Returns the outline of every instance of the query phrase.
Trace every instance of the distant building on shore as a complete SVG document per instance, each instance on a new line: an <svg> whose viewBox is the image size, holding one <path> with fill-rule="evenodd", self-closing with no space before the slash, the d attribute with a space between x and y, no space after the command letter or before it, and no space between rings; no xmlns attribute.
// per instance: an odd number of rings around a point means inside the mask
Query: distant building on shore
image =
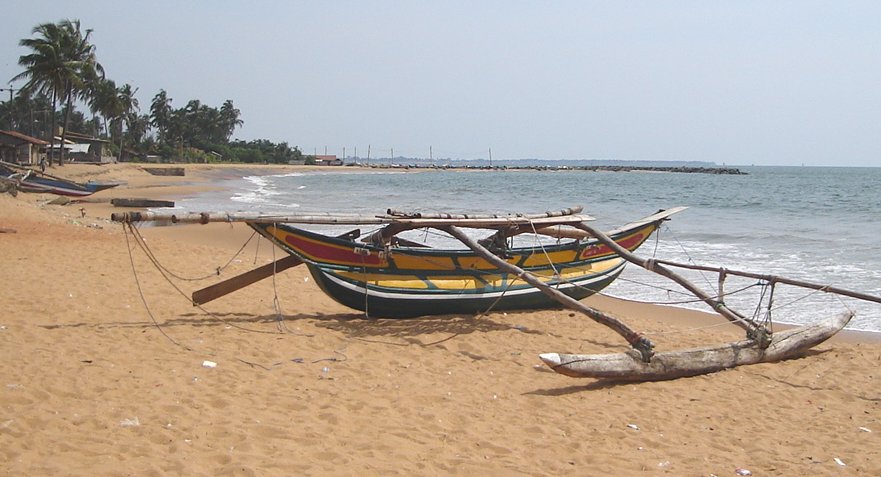
<svg viewBox="0 0 881 477"><path fill-rule="evenodd" d="M316 155L315 157L317 165L328 166L341 166L344 164L342 159L338 159L336 155Z"/></svg>
<svg viewBox="0 0 881 477"><path fill-rule="evenodd" d="M114 162L115 158L109 153L109 149L110 141L70 131L66 134L67 141L64 146L66 150L66 158L70 161L92 163L105 163ZM60 136L55 136L58 141L56 148L60 147ZM53 151L56 155L59 151Z"/></svg>
<svg viewBox="0 0 881 477"><path fill-rule="evenodd" d="M30 165L38 165L40 161L46 157L46 151L49 143L43 140L39 139L14 131L8 131L0 130L0 159L7 162Z"/></svg>

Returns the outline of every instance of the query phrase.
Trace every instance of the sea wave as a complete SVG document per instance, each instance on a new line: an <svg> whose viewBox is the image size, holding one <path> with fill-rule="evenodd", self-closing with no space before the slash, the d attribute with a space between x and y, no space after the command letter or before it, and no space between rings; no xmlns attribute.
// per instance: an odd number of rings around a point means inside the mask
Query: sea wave
<svg viewBox="0 0 881 477"><path fill-rule="evenodd" d="M270 176L251 176L229 184L230 192L219 204L217 194L195 200L230 209L247 208L268 213L295 208L307 213L315 211L343 211L368 214L385 212L386 208L430 212L534 212L581 204L601 228L611 228L662 208L681 204L691 208L675 217L663 228L657 243L654 238L639 250L641 255L783 276L881 294L881 246L876 238L881 234L881 223L873 218L880 212L874 185L881 182L881 169L750 168L746 176L726 177L698 174L612 174L527 172L515 174L500 172L467 173L442 171L414 174L403 171L350 169L324 172L293 173ZM807 322L840 310L842 302L811 297L798 301L806 309L792 318L796 323ZM881 330L881 305L846 302L861 314L852 324L854 328ZM621 279L610 290L630 298L656 297L657 293ZM711 289L718 279L696 275L694 280ZM664 290L671 288L654 277L639 276ZM775 296L782 301L791 297L781 290ZM629 267L622 278L627 278L636 267Z"/></svg>

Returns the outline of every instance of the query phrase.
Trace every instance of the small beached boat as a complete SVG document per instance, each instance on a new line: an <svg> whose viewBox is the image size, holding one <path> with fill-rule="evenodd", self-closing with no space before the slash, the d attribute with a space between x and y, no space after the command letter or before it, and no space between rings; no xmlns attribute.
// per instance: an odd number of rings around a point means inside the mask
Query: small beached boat
<svg viewBox="0 0 881 477"><path fill-rule="evenodd" d="M31 169L0 161L0 175L9 181L14 182L19 190L25 192L50 193L58 195L78 197L85 197L100 191L118 186L119 183L90 182L84 183L79 183Z"/></svg>
<svg viewBox="0 0 881 477"><path fill-rule="evenodd" d="M515 274L502 270L470 250L440 250L412 244L392 244L357 243L354 237L329 237L285 224L248 223L262 235L284 250L305 262L313 277L324 292L343 305L366 312L371 316L392 318L461 313L471 314L492 310L529 309L557 307L561 305ZM584 239L549 245L502 249L504 260L538 277L547 285L576 300L582 299L608 286L622 271L626 262L596 240ZM625 226L611 234L615 242L631 251L644 243L665 219L680 209L675 209L657 214ZM533 224L542 225L542 219L533 219Z"/></svg>
<svg viewBox="0 0 881 477"><path fill-rule="evenodd" d="M280 218L237 216L251 227L292 256L296 264L305 263L321 289L341 304L376 317L404 318L417 316L462 313L472 314L492 310L532 309L563 306L529 282L517 272L503 270L469 248L454 250L432 248L398 237L398 233L416 228L435 227L441 230L454 223L464 227L495 230L495 234L482 241L509 264L533 276L556 291L574 300L580 300L608 286L623 270L626 262L606 247L574 229L561 227L594 218L579 214L579 208L528 216L436 216L399 214L392 211L383 216L365 218L334 216ZM618 245L633 251L644 243L663 222L684 208L674 208L648 216L609 232ZM360 231L333 237L295 227L290 224L299 221L340 224L384 224L385 228L359 241ZM520 247L508 247L509 238L526 232L574 237L561 242ZM194 303L204 303L219 297L217 285L193 294ZM178 214L163 218L176 222L203 221L206 215L190 216ZM137 214L139 219L163 220L158 213ZM230 220L230 216L220 215L206 220Z"/></svg>
<svg viewBox="0 0 881 477"><path fill-rule="evenodd" d="M290 255L286 258L192 293L193 304L206 303L293 266L305 263L321 289L338 302L372 316L399 318L440 314L482 313L494 310L568 307L617 332L633 349L617 355L580 355L546 352L539 357L557 372L571 376L643 381L666 379L703 374L741 365L780 360L795 356L833 336L847 324L853 314L775 334L769 325L732 310L724 303L723 282L728 274L762 279L771 288L780 283L881 303L881 298L828 286L784 278L638 257L633 253L662 223L685 207L666 209L606 233L587 224L592 219L578 207L540 214L524 215L407 214L389 210L381 216L323 215L272 216L259 214L132 212L112 215L112 220L127 224L131 232L137 235L131 223L149 221L181 223L244 222ZM653 342L615 317L582 304L579 300L601 290L618 276L628 261L672 280L709 305L717 313L746 331L746 341L692 350L655 353ZM447 234L467 247L463 249L434 249L397 236L402 232L417 229L434 229ZM672 266L719 272L719 294L709 295L672 270ZM355 225L380 225L380 229L359 241L360 229L335 237L301 229L290 224ZM510 238L524 234L555 236L557 243L512 247ZM495 233L478 241L462 229L489 229Z"/></svg>

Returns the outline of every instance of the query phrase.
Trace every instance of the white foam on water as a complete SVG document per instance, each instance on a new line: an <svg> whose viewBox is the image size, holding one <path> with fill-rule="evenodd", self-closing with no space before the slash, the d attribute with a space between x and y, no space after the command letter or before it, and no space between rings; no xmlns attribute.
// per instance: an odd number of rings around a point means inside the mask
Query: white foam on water
<svg viewBox="0 0 881 477"><path fill-rule="evenodd" d="M881 249L876 238L881 232L881 226L873 218L881 215L881 208L871 191L881 179L881 169L761 168L749 169L749 175L725 177L702 174L663 174L663 187L655 174L599 174L584 172L548 173L535 171L481 172L439 171L412 173L400 170L350 169L258 176L228 182L232 190L222 201L215 190L183 204L207 205L203 210L247 210L268 213L297 209L304 213L335 211L368 214L382 213L388 208L427 212L535 212L582 204L600 228L609 229L667 206L684 205L692 208L675 216L662 231L658 244L653 237L637 253L643 256L788 277L881 295ZM608 291L625 298L652 301L670 301L691 298L667 291L679 288L666 279L630 266ZM823 293L804 297L804 290L790 291L781 286L775 292L775 304L796 300L798 312L789 313L789 307L771 312L778 318L804 324L843 310L842 302ZM842 299L859 313L849 328L881 330L881 305ZM716 286L716 275L706 279L698 273L690 279L710 291ZM753 312L756 296L743 299L729 297L744 311ZM451 240L439 240L438 246L462 248ZM626 280L650 282L658 291ZM843 202L840 190L856 196ZM734 290L737 286L730 277L725 290ZM686 306L708 309L700 304Z"/></svg>

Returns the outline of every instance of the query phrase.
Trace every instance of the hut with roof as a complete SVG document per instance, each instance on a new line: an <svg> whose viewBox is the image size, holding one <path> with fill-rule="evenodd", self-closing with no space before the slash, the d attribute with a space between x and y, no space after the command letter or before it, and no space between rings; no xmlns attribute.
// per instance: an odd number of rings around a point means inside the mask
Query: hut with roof
<svg viewBox="0 0 881 477"><path fill-rule="evenodd" d="M43 140L32 137L19 132L13 131L0 130L0 159L7 162L29 165L35 165L39 164L41 160L46 158L46 151L49 143Z"/></svg>
<svg viewBox="0 0 881 477"><path fill-rule="evenodd" d="M56 135L56 143L54 147L50 152L53 158L58 158L62 146L65 150L65 156L67 161L85 163L106 163L113 162L114 158L109 153L109 147L110 141L68 131L64 145L61 145L61 137Z"/></svg>

